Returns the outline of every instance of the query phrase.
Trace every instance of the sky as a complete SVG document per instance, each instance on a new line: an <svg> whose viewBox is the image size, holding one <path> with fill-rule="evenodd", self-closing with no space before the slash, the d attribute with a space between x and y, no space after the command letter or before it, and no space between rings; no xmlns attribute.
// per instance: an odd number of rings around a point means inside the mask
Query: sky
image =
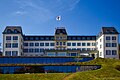
<svg viewBox="0 0 120 80"><path fill-rule="evenodd" d="M55 28L58 27L65 27L67 31L68 35L97 35L100 31L102 26L103 27L115 27L120 33L120 0L0 0L0 37L1 39L2 37L2 33L6 26L21 26L23 31L23 34L30 35L54 35ZM56 21L56 17L60 15L61 16L61 20L60 21ZM2 43L2 39L0 41L0 43Z"/></svg>

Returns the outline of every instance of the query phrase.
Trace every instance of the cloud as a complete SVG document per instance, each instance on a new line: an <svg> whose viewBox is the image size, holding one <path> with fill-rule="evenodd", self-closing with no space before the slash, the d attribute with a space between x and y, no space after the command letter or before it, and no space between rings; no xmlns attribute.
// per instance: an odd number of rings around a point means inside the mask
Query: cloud
<svg viewBox="0 0 120 80"><path fill-rule="evenodd" d="M15 0L18 5L19 8L18 9L15 13L18 15L23 15L21 16L25 15L23 16L30 16L28 17L32 20L40 19L38 20L44 22L49 20L55 18L56 15L60 15L65 13L69 11L72 11L80 1L81 0Z"/></svg>
<svg viewBox="0 0 120 80"><path fill-rule="evenodd" d="M23 11L22 11L16 11L15 14L18 15L23 15L27 13Z"/></svg>

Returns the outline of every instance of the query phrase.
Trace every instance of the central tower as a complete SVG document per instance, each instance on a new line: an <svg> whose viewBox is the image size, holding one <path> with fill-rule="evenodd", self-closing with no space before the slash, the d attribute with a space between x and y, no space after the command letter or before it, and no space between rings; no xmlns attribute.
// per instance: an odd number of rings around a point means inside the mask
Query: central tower
<svg viewBox="0 0 120 80"><path fill-rule="evenodd" d="M67 46L66 47L67 37L67 33L65 27L57 27L55 31L55 37L54 35L55 43L55 49L58 50L66 50Z"/></svg>

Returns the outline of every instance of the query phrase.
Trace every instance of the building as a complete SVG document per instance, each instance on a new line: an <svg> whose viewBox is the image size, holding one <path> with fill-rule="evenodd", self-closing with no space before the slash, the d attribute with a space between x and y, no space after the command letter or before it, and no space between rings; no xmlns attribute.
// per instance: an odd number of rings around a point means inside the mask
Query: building
<svg viewBox="0 0 120 80"><path fill-rule="evenodd" d="M119 54L119 46L118 48L119 42L119 34L117 30L113 27L102 27L101 32L96 36L97 35L91 36L74 36L68 35L66 30L64 27L60 27L56 28L55 33L54 35L49 36L39 35L40 36L33 35L35 36L29 35L24 35L20 26L7 26L3 32L3 56L50 56L54 57L58 56L59 57L66 56L70 57L71 56L84 56L93 57L110 58L114 58L118 59L119 57L118 52Z"/></svg>

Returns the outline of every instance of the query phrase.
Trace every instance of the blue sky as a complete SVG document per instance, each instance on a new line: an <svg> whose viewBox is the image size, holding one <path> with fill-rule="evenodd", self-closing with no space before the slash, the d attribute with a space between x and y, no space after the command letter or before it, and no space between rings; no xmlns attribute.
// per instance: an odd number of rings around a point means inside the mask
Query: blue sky
<svg viewBox="0 0 120 80"><path fill-rule="evenodd" d="M61 26L66 28L69 35L97 35L102 27L105 26L109 27L114 26L120 33L120 0L0 0L0 29L1 35L0 33L0 38L2 38L2 32L5 28L5 27L9 25L10 26L18 25L22 26L22 27L24 34L41 35L53 35L54 33L55 28ZM61 21L56 21L56 16L59 16L57 15L61 15ZM1 40L0 40L1 43L3 41Z"/></svg>

